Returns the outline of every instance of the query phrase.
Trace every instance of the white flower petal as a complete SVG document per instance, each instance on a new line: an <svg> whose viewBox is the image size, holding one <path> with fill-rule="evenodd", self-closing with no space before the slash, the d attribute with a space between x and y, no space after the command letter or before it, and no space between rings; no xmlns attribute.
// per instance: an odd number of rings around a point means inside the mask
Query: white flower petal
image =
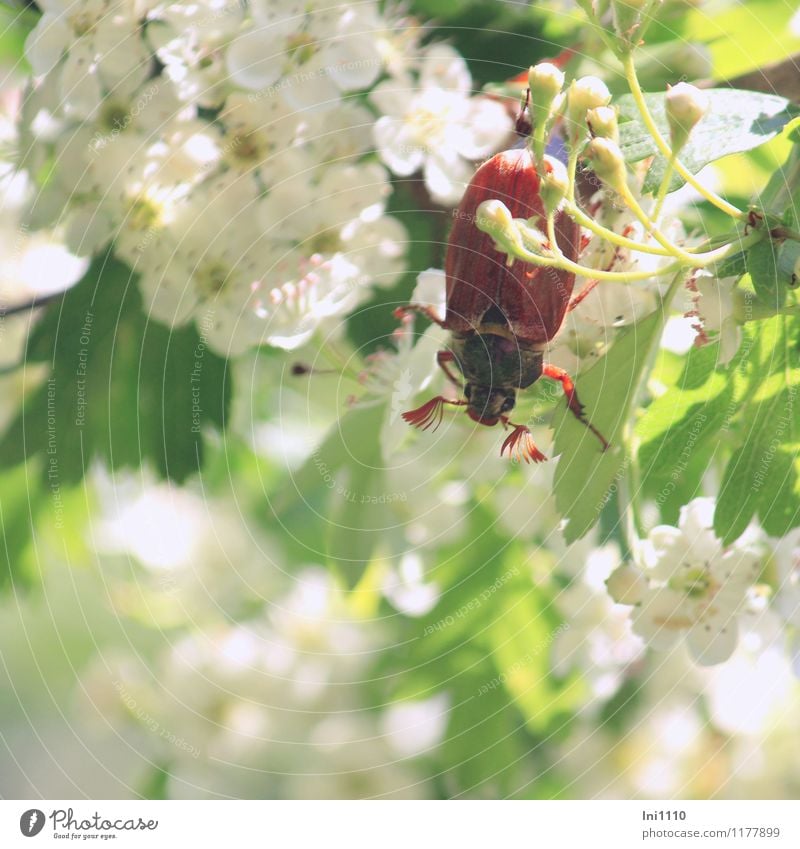
<svg viewBox="0 0 800 849"><path fill-rule="evenodd" d="M729 659L735 649L738 642L738 628L735 616L707 616L687 632L687 644L693 656L698 664L707 666L722 663Z"/></svg>
<svg viewBox="0 0 800 849"><path fill-rule="evenodd" d="M255 91L268 88L277 82L281 76L286 57L283 51L265 35L264 30L252 30L241 35L232 42L228 48L226 56L227 67L232 80L243 88Z"/></svg>
<svg viewBox="0 0 800 849"><path fill-rule="evenodd" d="M424 168L424 174L426 187L435 201L444 205L456 205L461 198L474 173L474 168L464 160L458 157L451 157L447 158L434 154L427 158Z"/></svg>
<svg viewBox="0 0 800 849"><path fill-rule="evenodd" d="M470 94L472 86L472 80L466 63L462 56L453 48L445 44L437 43L430 46L426 51L420 73L420 84L422 88L436 87L464 94Z"/></svg>
<svg viewBox="0 0 800 849"><path fill-rule="evenodd" d="M686 598L681 594L665 588L647 591L639 607L633 611L633 631L639 635L652 647L661 650L666 650L672 647L684 632L694 625L694 619L691 608L686 604Z"/></svg>
<svg viewBox="0 0 800 849"><path fill-rule="evenodd" d="M43 75L49 73L56 65L65 51L72 43L73 37L69 29L61 16L46 11L26 38L25 51L25 56L35 75Z"/></svg>
<svg viewBox="0 0 800 849"><path fill-rule="evenodd" d="M60 84L61 105L65 114L77 119L91 119L98 113L102 98L101 88L93 66L92 55L87 46L80 42L70 50L61 71Z"/></svg>
<svg viewBox="0 0 800 849"><path fill-rule="evenodd" d="M467 159L477 160L486 157L500 148L508 139L513 129L513 123L505 107L498 102L485 97L478 97L471 100L457 148L458 152Z"/></svg>
<svg viewBox="0 0 800 849"><path fill-rule="evenodd" d="M425 149L418 143L408 127L404 123L388 116L382 116L375 124L373 130L376 145L382 161L396 174L400 176L409 176L421 168L425 159Z"/></svg>
<svg viewBox="0 0 800 849"><path fill-rule="evenodd" d="M446 275L442 269L429 268L418 275L415 288L411 298L411 303L434 307L437 314L443 319L445 314L446 292Z"/></svg>

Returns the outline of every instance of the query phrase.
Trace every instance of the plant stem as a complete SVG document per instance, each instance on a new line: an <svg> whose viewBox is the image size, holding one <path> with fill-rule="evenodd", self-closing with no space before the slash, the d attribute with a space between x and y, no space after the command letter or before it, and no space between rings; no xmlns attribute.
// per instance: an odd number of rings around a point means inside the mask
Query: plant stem
<svg viewBox="0 0 800 849"><path fill-rule="evenodd" d="M661 256L673 256L672 252L660 246L648 245L623 236L599 224L579 208L576 204L565 201L563 209L581 225L614 244L637 252ZM686 252L692 254L699 250L698 248L687 248Z"/></svg>
<svg viewBox="0 0 800 849"><path fill-rule="evenodd" d="M762 231L756 231L746 237L703 254L689 255L659 270L632 272L616 272L593 269L571 261L565 257L554 240L550 240L551 254L548 256L529 250L518 240L503 239L502 249L510 256L540 267L551 267L573 272L577 275L602 280L629 283L677 273L687 268L704 268L739 252L763 239L766 234ZM521 240L536 245L540 245L540 238L531 233L527 233L528 228L523 221L517 225ZM501 238L496 233L494 239Z"/></svg>
<svg viewBox="0 0 800 849"><path fill-rule="evenodd" d="M623 198L626 204L650 234L667 250L669 254L690 264L694 261L694 257L670 241L644 211L627 185L620 185L617 189Z"/></svg>
<svg viewBox="0 0 800 849"><path fill-rule="evenodd" d="M652 214L652 218L656 225L659 225L662 210L671 182L677 157L677 154L674 150L667 162L664 175L657 194L656 201Z"/></svg>
<svg viewBox="0 0 800 849"><path fill-rule="evenodd" d="M621 59L630 90L645 125L663 156L670 160L673 155L671 148L657 127L648 107L638 80L632 53L628 52ZM743 218L746 213L728 202L712 191L704 187L700 183L676 157L673 164L678 174L712 204L733 218Z"/></svg>

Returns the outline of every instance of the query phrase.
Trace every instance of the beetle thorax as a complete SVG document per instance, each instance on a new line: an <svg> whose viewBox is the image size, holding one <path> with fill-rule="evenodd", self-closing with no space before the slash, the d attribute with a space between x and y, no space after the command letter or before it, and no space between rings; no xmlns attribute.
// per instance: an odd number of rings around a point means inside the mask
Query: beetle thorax
<svg viewBox="0 0 800 849"><path fill-rule="evenodd" d="M472 418L485 424L495 424L501 414L509 412L514 407L517 390L528 387L541 376L543 355L541 349L504 335L474 332L476 333L454 335L452 349L465 380L465 396L468 403L468 410Z"/></svg>

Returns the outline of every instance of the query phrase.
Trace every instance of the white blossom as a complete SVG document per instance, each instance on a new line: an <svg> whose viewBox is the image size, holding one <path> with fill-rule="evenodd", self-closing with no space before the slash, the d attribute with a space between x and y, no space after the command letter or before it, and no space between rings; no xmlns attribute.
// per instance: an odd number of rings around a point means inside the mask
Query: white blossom
<svg viewBox="0 0 800 849"><path fill-rule="evenodd" d="M750 531L732 545L723 546L712 530L714 500L702 498L693 501L682 508L678 527L660 526L652 530L643 544L639 556L650 585L633 614L634 630L655 648L665 650L685 635L689 650L698 663L705 665L721 664L731 656L738 642L738 617L745 606L748 591L758 578L763 556L757 546L757 539Z"/></svg>
<svg viewBox="0 0 800 849"><path fill-rule="evenodd" d="M385 114L374 124L375 141L381 158L392 171L401 176L408 176L421 169L428 190L437 202L454 205L460 199L474 171L472 163L487 156L501 147L511 131L511 118L499 102L481 96L471 97L471 78L463 58L452 48L442 44L429 47L422 61L418 81L406 77L380 83L371 94L371 100Z"/></svg>
<svg viewBox="0 0 800 849"><path fill-rule="evenodd" d="M331 109L338 103L341 93L368 88L377 80L382 68L382 58L371 33L370 4L366 5L367 14L362 18L358 6L349 3L303 2L296 0L255 0L250 5L253 18L252 26L236 38L227 50L227 65L232 81L246 90L266 92L277 91L295 109L313 108Z"/></svg>
<svg viewBox="0 0 800 849"><path fill-rule="evenodd" d="M689 281L688 286L693 303L693 309L688 312L687 316L694 319L693 325L697 333L695 344L699 346L711 342L720 342L719 360L720 364L727 364L737 351L741 340L741 328L734 316L733 291L738 278L733 277L718 279L706 270L698 270Z"/></svg>

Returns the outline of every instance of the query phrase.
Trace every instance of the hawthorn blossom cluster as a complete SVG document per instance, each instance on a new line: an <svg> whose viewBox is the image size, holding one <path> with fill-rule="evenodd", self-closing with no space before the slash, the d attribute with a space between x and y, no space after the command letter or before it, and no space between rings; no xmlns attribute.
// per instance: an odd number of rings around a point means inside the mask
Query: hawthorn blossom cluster
<svg viewBox="0 0 800 849"><path fill-rule="evenodd" d="M262 343L289 349L302 345L326 322L330 331L377 287L390 287L404 269L407 234L402 224L385 210L392 190L387 166L403 177L421 170L432 197L446 204L457 201L471 175L472 163L500 146L510 130L510 117L500 103L474 94L464 58L447 45L420 46L420 26L373 1L356 4L287 0L160 2L156 0L46 0L43 15L27 40L26 55L34 75L19 116L18 166L30 176L31 186L23 218L27 228L57 230L72 253L85 258L110 246L136 272L146 308L153 318L174 327L195 320L216 350L231 357Z"/></svg>

